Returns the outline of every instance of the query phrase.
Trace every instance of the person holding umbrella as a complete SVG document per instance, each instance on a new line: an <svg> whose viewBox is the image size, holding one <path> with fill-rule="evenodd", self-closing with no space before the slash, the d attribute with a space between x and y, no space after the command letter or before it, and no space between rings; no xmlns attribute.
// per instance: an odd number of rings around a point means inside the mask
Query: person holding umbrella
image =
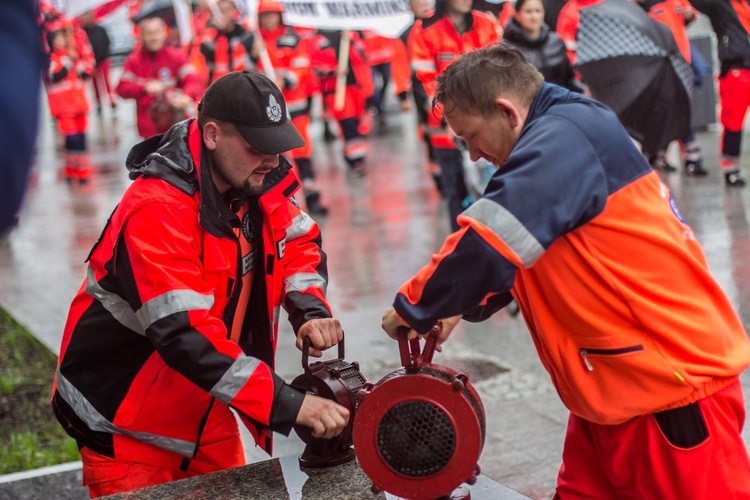
<svg viewBox="0 0 750 500"><path fill-rule="evenodd" d="M594 98L611 108L634 139L639 142L643 153L655 169L670 170L664 156L669 143L678 139L690 139L690 116L693 73L689 64L682 55L671 31L667 26L650 18L636 3L625 0L570 0L560 12L557 32L566 43L571 61ZM686 164L689 175L703 175L704 171Z"/></svg>
<svg viewBox="0 0 750 500"><path fill-rule="evenodd" d="M555 499L667 498L671 499L750 498L750 458L741 434L746 414L739 375L750 365L750 343L736 310L711 274L703 252L691 228L684 222L668 189L637 148L614 113L599 102L547 82L516 47L504 42L462 56L438 78L435 98L452 130L467 143L473 161L483 157L498 166L482 198L458 216L459 230L448 237L439 252L399 289L392 307L383 316L382 328L392 337L418 338L442 320L441 342L448 338L459 320L482 321L516 299L545 368L570 414Z"/></svg>

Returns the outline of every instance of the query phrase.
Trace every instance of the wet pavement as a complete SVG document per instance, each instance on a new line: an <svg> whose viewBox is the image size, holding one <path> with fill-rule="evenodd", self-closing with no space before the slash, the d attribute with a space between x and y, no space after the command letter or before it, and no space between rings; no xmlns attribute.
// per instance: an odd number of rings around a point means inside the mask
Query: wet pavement
<svg viewBox="0 0 750 500"><path fill-rule="evenodd" d="M347 334L347 360L360 362L363 374L373 381L399 366L397 346L379 328L381 314L390 304L397 288L426 262L448 233L447 212L423 164L422 144L416 138L413 116L395 111L396 103L391 101L394 110L386 115L387 128L380 129L375 125L368 158L368 174L358 179L347 172L341 154L342 143L324 144L319 123L311 130L316 142L314 161L330 216L319 218L330 270L329 299ZM129 181L123 163L129 148L138 141L134 128L135 114L133 103L124 100L114 114L106 108L100 118L92 112L89 136L95 173L89 185L69 185L57 178L61 159L51 121L44 114L39 138L38 163L18 226L0 245L0 304L56 353L69 305L84 276L86 257ZM550 498L555 483L567 415L542 367L521 318L501 312L481 325L462 323L434 361L468 372L483 400L487 414L488 435L480 462L483 474L534 498ZM679 172L662 175L677 199L680 210L702 243L713 272L741 314L746 327L750 325L750 189L727 189L718 170L718 131L714 129L697 133L711 174L706 178L690 178ZM302 372L300 353L295 349L290 326L282 322L277 372L289 382ZM303 443L294 435L276 441L275 457L301 452ZM268 458L250 445L246 454L251 461ZM750 174L750 154L743 159L744 170ZM750 396L750 379L744 374L746 397Z"/></svg>

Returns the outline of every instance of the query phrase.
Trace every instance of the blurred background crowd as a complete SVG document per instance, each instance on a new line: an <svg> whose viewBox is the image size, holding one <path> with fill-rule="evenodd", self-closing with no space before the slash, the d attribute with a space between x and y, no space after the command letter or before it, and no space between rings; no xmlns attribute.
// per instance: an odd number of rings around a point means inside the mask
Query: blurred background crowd
<svg viewBox="0 0 750 500"><path fill-rule="evenodd" d="M367 175L368 135L386 131L385 101L397 101L400 112L417 114L418 136L424 143L424 165L447 204L452 228L456 227L455 217L479 195L496 166L469 158L462 145L445 126L441 110L431 105L437 76L460 55L503 39L520 47L548 81L598 99L614 109L654 169L671 172L680 168L665 154L671 142L678 141L683 174L702 177L712 168L720 167L728 187L744 186L739 160L743 124L750 99L750 9L744 1L663 0L524 0L491 2L487 0L408 0L408 8L414 19L397 36L377 25L368 30L334 30L287 24L285 7L297 4L273 0L71 0L65 5L42 0L37 7L43 56L41 74L61 148L60 178L71 183L85 183L96 173L86 140L89 116L109 107L114 113L121 99L136 100L138 134L144 139L164 133L172 124L195 115L197 104L208 85L229 71L262 71L282 89L291 119L307 144L287 153L303 183L304 203L311 215L326 216L325 187L317 183L311 152L320 142L342 141L343 160L353 176ZM708 16L719 41L718 93L721 109L720 165L706 166L691 125L691 92L715 72L688 38L687 27L702 13ZM318 137L309 134L311 120L321 120L324 132ZM123 65L116 81L111 75L112 65Z"/></svg>

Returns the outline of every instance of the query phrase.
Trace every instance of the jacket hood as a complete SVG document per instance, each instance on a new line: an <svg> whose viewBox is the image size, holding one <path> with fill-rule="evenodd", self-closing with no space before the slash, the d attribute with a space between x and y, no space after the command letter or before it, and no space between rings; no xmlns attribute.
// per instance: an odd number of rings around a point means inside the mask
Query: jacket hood
<svg viewBox="0 0 750 500"><path fill-rule="evenodd" d="M523 47L527 47L534 48L541 47L545 44L549 34L549 28L547 24L542 24L539 38L535 40L530 39L521 26L515 18L510 18L504 29L504 33L503 38L515 45L519 45Z"/></svg>
<svg viewBox="0 0 750 500"><path fill-rule="evenodd" d="M157 178L165 181L192 197L196 191L200 189L200 218L202 227L217 236L232 236L232 228L240 224L236 216L230 209L230 203L235 204L233 200L242 203L247 198L233 190L223 194L218 192L212 180L209 163L206 157L205 147L200 148L200 165L196 166L189 144L191 122L196 119L188 119L172 126L164 135L156 136L141 142L131 149L126 161L126 165L129 171L129 177L133 180L140 176ZM261 196L272 189L290 174L291 165L280 155L279 165L265 176ZM295 182L295 188L289 193L290 197L299 184Z"/></svg>
<svg viewBox="0 0 750 500"><path fill-rule="evenodd" d="M129 172L129 177L133 180L140 176L149 177L155 177L166 181L187 194L192 196L198 187L195 163L187 145L188 129L190 120L185 120L173 126L163 135L155 136L140 143L132 148L126 160L126 166Z"/></svg>

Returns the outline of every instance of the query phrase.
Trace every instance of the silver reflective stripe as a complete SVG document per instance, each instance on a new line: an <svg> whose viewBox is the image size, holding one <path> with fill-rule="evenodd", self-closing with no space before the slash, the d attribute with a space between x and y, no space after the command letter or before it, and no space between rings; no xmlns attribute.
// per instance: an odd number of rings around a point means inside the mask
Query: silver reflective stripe
<svg viewBox="0 0 750 500"><path fill-rule="evenodd" d="M238 357L218 382L214 385L210 391L211 395L215 397L225 404L229 404L244 386L250 378L257 367L261 363L259 359L242 354Z"/></svg>
<svg viewBox="0 0 750 500"><path fill-rule="evenodd" d="M188 63L182 66L178 71L177 75L179 79L183 80L186 76L197 72L196 68L192 65L192 64Z"/></svg>
<svg viewBox="0 0 750 500"><path fill-rule="evenodd" d="M320 275L316 273L296 273L284 279L284 286L285 294L294 291L301 291L313 287L317 287L321 288L324 294L326 293L327 283L325 279Z"/></svg>
<svg viewBox="0 0 750 500"><path fill-rule="evenodd" d="M292 241L305 235L309 232L316 222L305 212L300 212L292 221L291 225L286 232L286 238L287 242Z"/></svg>
<svg viewBox="0 0 750 500"><path fill-rule="evenodd" d="M214 297L211 295L204 295L192 290L174 290L155 297L147 301L135 314L143 329L147 329L150 325L159 320L179 312L195 310L210 310L214 302Z"/></svg>
<svg viewBox="0 0 750 500"><path fill-rule="evenodd" d="M430 71L428 70L436 71L436 67L434 62L430 61L420 60L415 60L411 62L411 67L413 71L421 70L425 70Z"/></svg>
<svg viewBox="0 0 750 500"><path fill-rule="evenodd" d="M75 386L63 376L58 368L56 373L57 383L57 390L60 395L71 407L75 413L91 430L126 436L139 441L189 457L194 453L196 443L184 440L142 432L131 431L115 425L100 414Z"/></svg>
<svg viewBox="0 0 750 500"><path fill-rule="evenodd" d="M280 317L280 313L281 307L282 306L278 305L274 307L272 325L278 325Z"/></svg>
<svg viewBox="0 0 750 500"><path fill-rule="evenodd" d="M482 198L468 208L462 214L482 223L500 237L503 241L521 260L524 267L530 267L545 251L544 247L538 241L515 216L502 206L486 198Z"/></svg>
<svg viewBox="0 0 750 500"><path fill-rule="evenodd" d="M96 280L93 269L89 266L87 270L87 274L86 293L98 300L107 311L121 324L139 334L145 335L145 330L141 326L134 312L123 298L116 294L103 289Z"/></svg>
<svg viewBox="0 0 750 500"><path fill-rule="evenodd" d="M308 105L307 100L301 100L299 101L291 102L287 102L287 108L290 113L293 112L297 112L302 111L306 109Z"/></svg>

